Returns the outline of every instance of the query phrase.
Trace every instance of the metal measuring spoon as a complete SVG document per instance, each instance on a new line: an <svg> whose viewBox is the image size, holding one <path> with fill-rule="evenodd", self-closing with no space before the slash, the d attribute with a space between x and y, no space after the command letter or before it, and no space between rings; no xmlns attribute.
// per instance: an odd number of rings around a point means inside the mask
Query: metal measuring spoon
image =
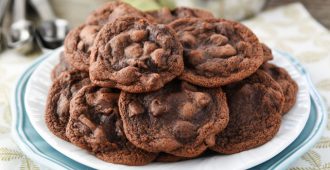
<svg viewBox="0 0 330 170"><path fill-rule="evenodd" d="M4 51L6 47L7 43L6 44L6 39L3 32L3 26L4 28L3 22L5 15L9 6L9 0L1 0L0 3L0 52Z"/></svg>
<svg viewBox="0 0 330 170"><path fill-rule="evenodd" d="M33 30L32 23L26 19L25 14L26 16L26 0L14 0L13 13L13 21L14 21L11 26L9 31L9 35L7 36L8 46L8 47L13 48L19 51L19 52L26 53L30 52L33 48Z"/></svg>
<svg viewBox="0 0 330 170"><path fill-rule="evenodd" d="M30 0L31 3L35 9L36 9L40 16L42 20L41 24L37 27L36 31L37 39L39 46L44 50L50 49L54 49L62 45L68 31L69 30L67 21L63 19L56 18L54 13L48 1L49 0Z"/></svg>

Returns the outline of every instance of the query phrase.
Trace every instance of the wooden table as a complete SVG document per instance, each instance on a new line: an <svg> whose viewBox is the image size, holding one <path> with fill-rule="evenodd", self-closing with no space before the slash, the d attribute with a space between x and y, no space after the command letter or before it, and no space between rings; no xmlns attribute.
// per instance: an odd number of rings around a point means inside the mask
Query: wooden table
<svg viewBox="0 0 330 170"><path fill-rule="evenodd" d="M300 2L306 7L313 17L327 28L330 29L330 0L268 0L265 6L265 9L268 9L282 5L295 2Z"/></svg>

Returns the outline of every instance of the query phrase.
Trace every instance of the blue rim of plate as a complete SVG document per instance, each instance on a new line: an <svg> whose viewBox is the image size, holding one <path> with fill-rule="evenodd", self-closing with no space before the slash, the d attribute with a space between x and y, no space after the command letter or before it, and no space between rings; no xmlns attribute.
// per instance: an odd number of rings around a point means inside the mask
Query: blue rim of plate
<svg viewBox="0 0 330 170"><path fill-rule="evenodd" d="M79 163L71 159L54 149L44 140L41 137L32 126L26 114L24 99L26 85L32 73L39 64L51 54L50 52L45 54L35 61L20 77L17 81L15 88L14 88L11 100L11 109L13 114L12 131L12 136L22 151L35 161L45 166L57 169L94 169ZM274 157L257 166L250 168L251 169L282 169L286 168L294 161L310 149L317 141L321 136L326 124L327 114L325 106L322 99L313 85L309 75L299 62L289 54L275 50L274 52L279 53L291 61L291 62L306 79L308 83L311 100L311 112L307 122L303 130L296 140L281 152Z"/></svg>

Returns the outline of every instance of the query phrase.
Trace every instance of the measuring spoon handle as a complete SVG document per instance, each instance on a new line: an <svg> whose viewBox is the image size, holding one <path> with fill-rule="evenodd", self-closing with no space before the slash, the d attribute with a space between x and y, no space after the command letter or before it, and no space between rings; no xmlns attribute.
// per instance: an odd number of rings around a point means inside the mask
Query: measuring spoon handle
<svg viewBox="0 0 330 170"><path fill-rule="evenodd" d="M14 22L20 21L21 20L25 20L26 18L26 0L14 0L13 9L13 18Z"/></svg>
<svg viewBox="0 0 330 170"><path fill-rule="evenodd" d="M7 4L9 4L9 0L1 0L0 3L0 26L1 26L5 15L9 5Z"/></svg>
<svg viewBox="0 0 330 170"><path fill-rule="evenodd" d="M56 19L55 15L51 6L48 0L30 0L30 1L32 5L37 11L42 19L42 20L46 21L48 20L52 20Z"/></svg>

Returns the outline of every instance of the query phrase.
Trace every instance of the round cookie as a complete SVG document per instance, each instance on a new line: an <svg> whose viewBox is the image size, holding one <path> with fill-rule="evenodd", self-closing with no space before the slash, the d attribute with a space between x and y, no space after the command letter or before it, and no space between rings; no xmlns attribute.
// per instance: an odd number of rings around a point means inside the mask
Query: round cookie
<svg viewBox="0 0 330 170"><path fill-rule="evenodd" d="M159 90L151 93L135 94L122 91L120 96L119 103L120 113L123 121L124 131L128 139L136 146L150 152L164 152L183 157L196 157L209 147L215 145L215 135L225 128L228 122L228 109L225 95L220 88L208 89L191 85L185 82L178 80L174 80Z"/></svg>
<svg viewBox="0 0 330 170"><path fill-rule="evenodd" d="M157 23L163 24L167 24L179 18L205 18L203 19L210 18L214 18L213 14L207 11L199 9L195 9L186 7L178 7L172 10L166 7L163 8L158 10L151 11L147 11L146 13L152 16L154 16L153 17Z"/></svg>
<svg viewBox="0 0 330 170"><path fill-rule="evenodd" d="M59 77L61 73L68 71L74 70L74 68L72 68L72 67L66 60L63 52L61 52L59 58L60 58L60 62L54 67L51 73L51 80L53 81L58 77Z"/></svg>
<svg viewBox="0 0 330 170"><path fill-rule="evenodd" d="M112 1L114 2L110 2L95 10L88 16L85 22L86 24L91 25L104 25L111 22L120 17L126 17L130 16L139 17L145 18L151 21L155 20L154 19L153 17L142 12L128 4L124 3L120 1Z"/></svg>
<svg viewBox="0 0 330 170"><path fill-rule="evenodd" d="M217 87L241 80L247 77L255 72L263 62L263 49L257 38L251 30L239 23L222 19L210 19L187 18L176 20L169 24L176 32L179 39L184 48L184 52L183 54L185 66L184 71L180 78L181 79L200 86L207 87Z"/></svg>
<svg viewBox="0 0 330 170"><path fill-rule="evenodd" d="M97 25L87 25L85 24L71 30L68 34L65 40L64 45L64 50L66 61L76 69L78 70L85 71L89 71L89 67L91 48L94 42L94 40L97 34L101 28L101 26Z"/></svg>
<svg viewBox="0 0 330 170"><path fill-rule="evenodd" d="M71 116L66 129L66 134L70 142L95 154L98 158L108 162L120 164L133 165L144 165L152 161L156 158L157 153L150 153L137 148L128 141L125 136L122 129L122 122L119 115L118 106L119 91L108 88L103 88L93 85L89 85L81 89L74 97L71 102L70 107Z"/></svg>
<svg viewBox="0 0 330 170"><path fill-rule="evenodd" d="M216 136L216 144L211 149L217 152L227 154L231 154L240 152L257 147L271 140L279 130L282 115L281 114L284 102L284 97L280 87L268 74L261 70L259 70L249 77L243 80L225 87L224 90L226 94L229 108L229 122L227 127Z"/></svg>
<svg viewBox="0 0 330 170"><path fill-rule="evenodd" d="M298 90L298 86L285 69L269 63L266 63L262 65L261 69L268 73L280 86L283 92L285 99L285 100L282 113L283 114L287 113L294 105L295 104Z"/></svg>
<svg viewBox="0 0 330 170"><path fill-rule="evenodd" d="M264 59L263 57L263 61L265 64L268 60L269 61L273 59L272 51L271 50L266 44L262 43L261 44L263 49Z"/></svg>
<svg viewBox="0 0 330 170"><path fill-rule="evenodd" d="M162 152L161 153L160 152L155 160L155 162L175 162L182 161L190 159L191 158L177 156Z"/></svg>
<svg viewBox="0 0 330 170"><path fill-rule="evenodd" d="M65 128L69 119L70 114L69 109L70 102L72 98L79 89L88 84L90 84L90 81L88 77L88 73L76 71L68 71L70 72L65 72L60 75L53 83L50 89L46 105L45 118L46 123L50 131L55 135L65 140L68 140L65 134Z"/></svg>
<svg viewBox="0 0 330 170"><path fill-rule="evenodd" d="M156 25L149 23L146 19L131 17L122 17L113 22L104 26L99 33L96 39L92 50L90 64L90 74L92 82L103 87L114 87L128 92L135 93L154 91L160 88L183 72L183 66L182 47L171 29L164 25Z"/></svg>

